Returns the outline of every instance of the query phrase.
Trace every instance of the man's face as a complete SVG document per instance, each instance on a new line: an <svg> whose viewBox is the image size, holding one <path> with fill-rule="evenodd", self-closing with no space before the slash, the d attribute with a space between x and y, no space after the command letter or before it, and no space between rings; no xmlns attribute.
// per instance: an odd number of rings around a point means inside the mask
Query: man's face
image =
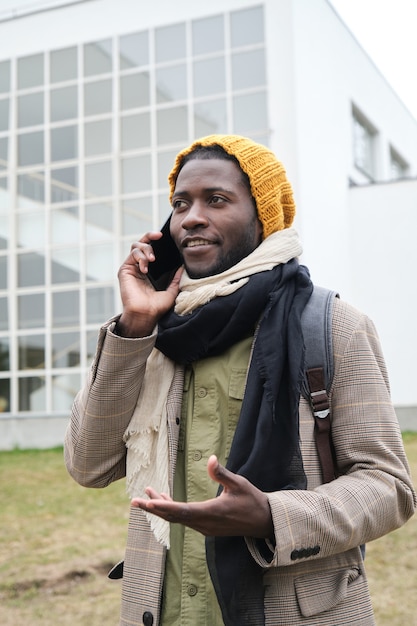
<svg viewBox="0 0 417 626"><path fill-rule="evenodd" d="M173 210L170 229L171 234L183 258L188 275L192 278L200 278L221 273L234 265L253 251L261 243L262 233L262 226L257 216L252 197L242 179L242 173L237 165L230 161L219 159L195 159L187 162L178 175L172 201Z"/></svg>

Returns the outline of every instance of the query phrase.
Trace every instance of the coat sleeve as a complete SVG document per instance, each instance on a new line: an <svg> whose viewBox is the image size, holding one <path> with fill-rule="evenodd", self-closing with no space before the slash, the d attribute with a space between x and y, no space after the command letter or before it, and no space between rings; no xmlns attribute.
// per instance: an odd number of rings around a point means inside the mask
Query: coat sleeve
<svg viewBox="0 0 417 626"><path fill-rule="evenodd" d="M372 321L345 303L339 301L334 310L333 329L335 371L331 393L332 435L338 465L339 477L330 483L318 485L307 490L282 491L268 494L274 524L275 550L265 559L265 547L253 540L247 539L248 546L255 560L263 567L286 566L311 559L317 559L343 552L375 539L401 526L412 516L416 505L416 496L412 484L399 426L391 400L387 372L378 337ZM304 468L309 480L309 463Z"/></svg>
<svg viewBox="0 0 417 626"><path fill-rule="evenodd" d="M117 317L108 322L100 329L97 350L84 387L78 393L73 404L70 421L66 432L64 444L64 456L67 469L71 476L82 486L102 488L126 475L126 449L123 436L135 408L145 372L147 359L154 346L156 334L140 339L129 339L116 336L113 331Z"/></svg>

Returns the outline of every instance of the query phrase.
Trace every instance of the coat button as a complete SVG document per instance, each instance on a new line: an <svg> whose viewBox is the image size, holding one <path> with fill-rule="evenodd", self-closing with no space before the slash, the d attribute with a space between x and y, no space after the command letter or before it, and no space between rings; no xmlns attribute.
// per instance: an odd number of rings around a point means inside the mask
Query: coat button
<svg viewBox="0 0 417 626"><path fill-rule="evenodd" d="M142 617L143 625L144 626L153 626L154 621L153 614L149 611L145 611Z"/></svg>
<svg viewBox="0 0 417 626"><path fill-rule="evenodd" d="M193 452L193 460L197 461L201 460L202 456L202 455L201 451L197 450Z"/></svg>

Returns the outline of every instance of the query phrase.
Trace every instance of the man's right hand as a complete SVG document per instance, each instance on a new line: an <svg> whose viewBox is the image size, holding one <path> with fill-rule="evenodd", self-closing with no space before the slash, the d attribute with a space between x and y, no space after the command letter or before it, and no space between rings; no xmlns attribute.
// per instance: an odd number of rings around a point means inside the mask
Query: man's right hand
<svg viewBox="0 0 417 626"><path fill-rule="evenodd" d="M148 232L138 241L132 244L130 253L119 269L118 276L123 309L122 315L117 323L115 331L120 336L131 338L145 337L151 334L159 319L172 307L179 292L179 282L183 269L179 269L168 287L165 291L156 291L147 277L149 263L153 262L155 258L151 242L162 238L162 232Z"/></svg>

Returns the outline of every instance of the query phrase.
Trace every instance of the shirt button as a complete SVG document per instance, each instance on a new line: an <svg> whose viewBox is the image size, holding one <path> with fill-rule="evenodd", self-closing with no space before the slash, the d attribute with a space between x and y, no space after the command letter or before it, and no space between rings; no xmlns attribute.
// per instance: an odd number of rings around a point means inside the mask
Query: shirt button
<svg viewBox="0 0 417 626"><path fill-rule="evenodd" d="M207 393L207 390L204 388L199 388L197 392L197 394L199 398L203 398L206 397Z"/></svg>
<svg viewBox="0 0 417 626"><path fill-rule="evenodd" d="M197 450L193 452L193 460L197 461L201 460L202 456L202 455L201 451Z"/></svg>
<svg viewBox="0 0 417 626"><path fill-rule="evenodd" d="M198 590L196 586L192 584L190 584L189 586L188 584L187 591L188 595L191 596L191 597L196 595L198 591Z"/></svg>

